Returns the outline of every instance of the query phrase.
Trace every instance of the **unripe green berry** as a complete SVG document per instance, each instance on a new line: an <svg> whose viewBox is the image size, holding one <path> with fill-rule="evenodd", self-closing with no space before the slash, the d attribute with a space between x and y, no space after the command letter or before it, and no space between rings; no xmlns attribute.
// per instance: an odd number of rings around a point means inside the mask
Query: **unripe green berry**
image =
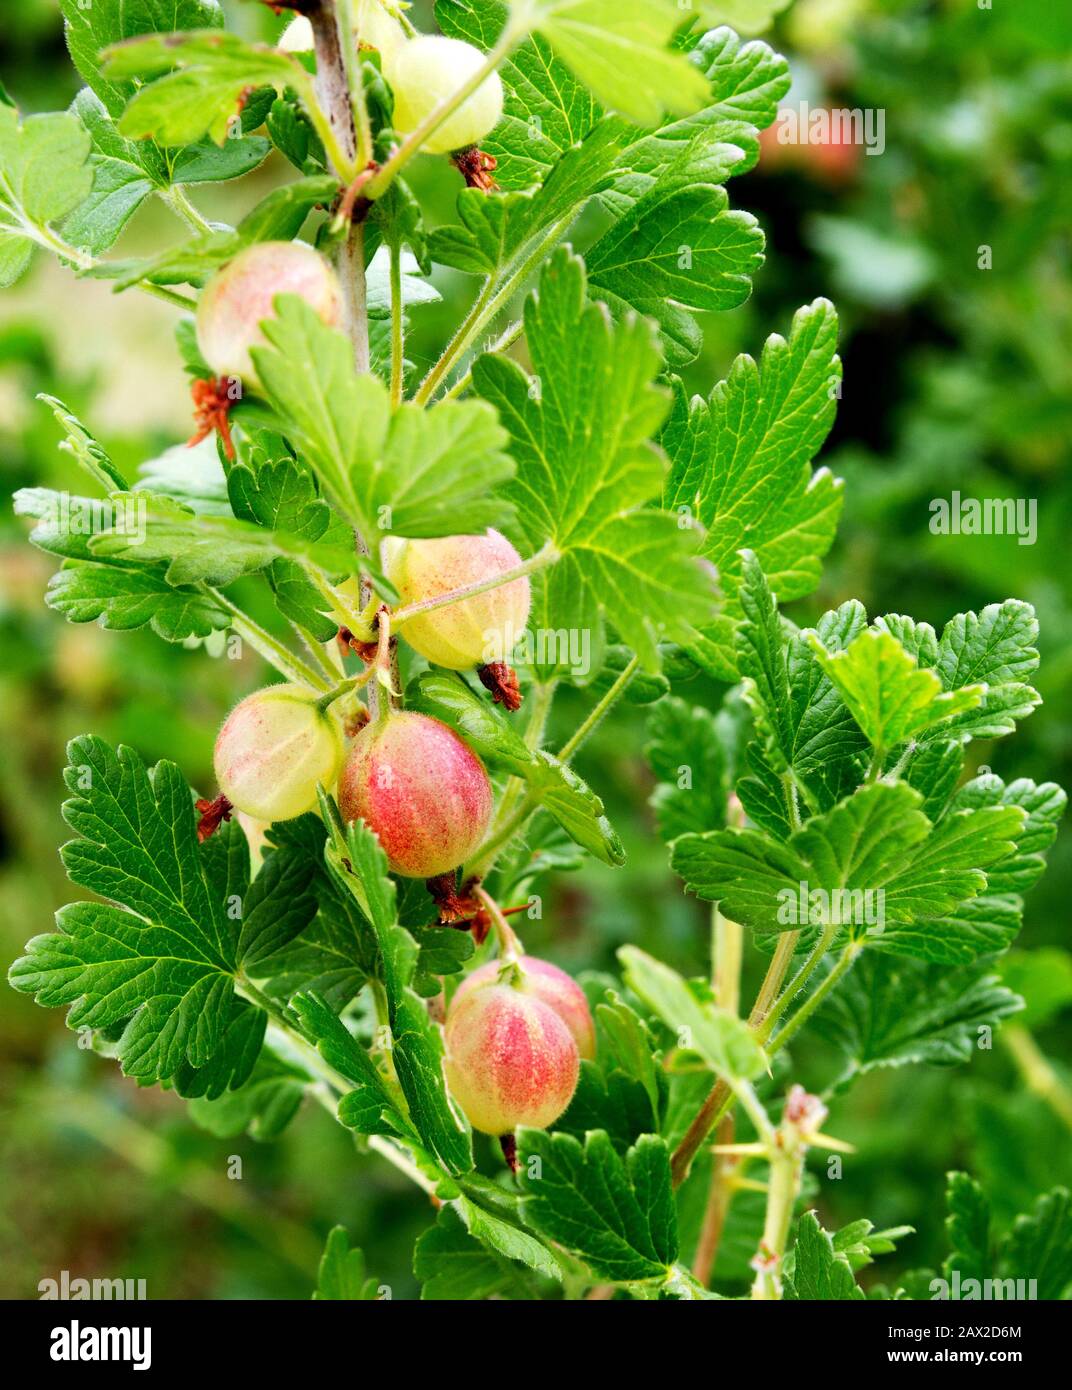
<svg viewBox="0 0 1072 1390"><path fill-rule="evenodd" d="M406 641L430 662L456 671L493 662L510 662L512 651L528 620L531 598L529 578L524 576L506 584L407 620L399 629ZM386 574L398 590L402 606L414 604L513 570L522 563L520 555L509 541L494 529L484 535L460 536L426 540L390 540L385 543Z"/></svg>
<svg viewBox="0 0 1072 1390"><path fill-rule="evenodd" d="M217 376L238 378L251 390L259 385L249 349L266 344L260 325L263 320L275 317L274 302L278 294L293 294L305 299L327 325L337 325L341 312L341 292L334 271L320 254L303 242L258 242L244 249L208 281L201 293L196 314L197 340L202 356Z"/></svg>
<svg viewBox="0 0 1072 1390"><path fill-rule="evenodd" d="M538 998L508 983L491 983L452 1000L445 1026L445 1072L450 1091L475 1129L498 1136L509 1134L520 1124L543 1129L558 1119L568 1106L576 1088L579 1072L579 1056L576 1042L560 1016Z"/></svg>
<svg viewBox="0 0 1072 1390"><path fill-rule="evenodd" d="M567 1027L575 1041L582 1059L593 1060L596 1053L595 1029L587 999L582 989L568 974L549 962L528 955L520 957L510 969L510 979L514 988L537 999L555 1012ZM469 995L498 984L505 971L502 963L495 960L473 971L458 988L453 1000L454 1006Z"/></svg>
<svg viewBox="0 0 1072 1390"><path fill-rule="evenodd" d="M238 811L263 823L291 819L315 807L318 782L329 788L336 782L343 759L344 739L338 720L331 712L318 709L315 695L303 686L283 684L262 689L240 702L226 719L217 738L214 753L214 768L220 790Z"/></svg>
<svg viewBox="0 0 1072 1390"><path fill-rule="evenodd" d="M434 35L426 35L412 39L397 51L385 69L394 94L395 104L393 124L401 134L410 134L444 101L457 92L483 65L486 56L465 41ZM434 133L421 148L430 153L447 153L480 143L500 121L503 111L503 87L498 73L491 73L477 89Z"/></svg>
<svg viewBox="0 0 1072 1390"><path fill-rule="evenodd" d="M377 834L393 872L407 877L432 878L460 866L478 848L485 836L493 804L492 789L482 762L451 728L435 719L415 712L393 712L367 726L355 738L339 783L339 807L347 822L360 818Z"/></svg>

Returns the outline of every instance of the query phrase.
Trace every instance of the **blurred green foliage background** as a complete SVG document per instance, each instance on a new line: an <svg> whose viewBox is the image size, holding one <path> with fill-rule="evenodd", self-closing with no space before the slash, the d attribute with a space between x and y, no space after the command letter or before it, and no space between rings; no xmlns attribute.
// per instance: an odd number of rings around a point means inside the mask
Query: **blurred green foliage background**
<svg viewBox="0 0 1072 1390"><path fill-rule="evenodd" d="M768 236L768 258L748 305L707 321L707 349L688 372L690 388L707 392L738 351L753 351L817 293L835 299L843 322L844 397L821 462L848 480L844 520L819 593L790 615L802 623L849 597L941 625L955 613L1013 595L1033 602L1042 620L1041 708L1011 740L970 750L1002 776L1072 783L1072 569L1065 544L1072 519L1072 282L1069 267L1072 220L1072 10L1037 0L797 0L766 38L791 58L794 102L885 110L886 151L767 144L759 169L731 185L731 201L757 214ZM214 1138L191 1124L183 1101L122 1079L114 1064L80 1048L61 1017L4 988L0 1001L0 1297L34 1297L43 1276L145 1277L150 1297L306 1297L326 1229L341 1221L395 1297L415 1296L409 1253L433 1215L418 1192L311 1104L276 1145ZM6 510L0 520L0 954L9 962L72 893L60 866L63 745L83 730L135 745L146 759L175 758L196 787L211 790L211 742L227 707L265 678L258 662L65 623L41 603L53 562L25 544L25 527ZM941 1259L944 1172L963 1166L983 1180L1003 1221L1057 1182L1072 1182L1070 1131L1026 1085L1000 1040L958 1072L916 1068L874 1073L834 1106L830 1130L858 1145L839 1182L821 1181L812 1196L828 1229L861 1216L918 1231L868 1273L879 1279ZM129 467L179 442L189 430L189 401L167 306L74 276L40 256L27 280L0 299L0 446L5 494L23 485L74 486L74 465L56 447L60 432L36 392L58 393ZM526 930L527 945L574 971L612 968L614 947L632 940L695 975L707 969L706 910L682 894L652 828L642 709L625 704L582 752L580 770L600 791L630 853L625 870L593 868L548 883L544 919ZM54 0L27 0L7 11L2 79L24 111L58 109L78 90ZM957 489L966 496L1036 499L1039 538L932 536L928 503ZM1028 904L1023 949L1064 944L1072 884L1072 838L1065 829ZM469 288L450 273L438 276L446 303L421 310L407 352L418 367L432 360ZM233 221L288 172L272 159L250 179L204 192L203 211ZM425 159L416 179L433 221L449 218L458 177L442 160ZM129 229L115 254L133 254L183 236L165 209L150 206ZM1066 1081L1070 1017L1046 1021L1036 1039ZM234 26L270 39L282 23L261 4L228 3ZM815 1041L794 1055L800 1080L827 1085L835 1065ZM554 743L576 723L591 698L569 691L559 702ZM716 707L725 692L696 680L680 693ZM686 1224L698 1222L701 1192L686 1197ZM242 1181L227 1177L231 1155L242 1157ZM745 1271L730 1235L725 1258ZM981 247L991 247L992 269L979 269Z"/></svg>

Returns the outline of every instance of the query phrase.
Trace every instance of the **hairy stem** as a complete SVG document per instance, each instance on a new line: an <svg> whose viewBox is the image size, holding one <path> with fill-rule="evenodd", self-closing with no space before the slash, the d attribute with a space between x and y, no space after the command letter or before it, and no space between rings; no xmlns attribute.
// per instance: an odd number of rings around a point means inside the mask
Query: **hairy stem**
<svg viewBox="0 0 1072 1390"><path fill-rule="evenodd" d="M418 404L428 404L438 388L469 349L483 330L509 302L513 295L542 263L551 248L558 242L573 220L573 210L551 228L513 269L507 269L497 278L489 279L471 310L439 359L429 372L413 398Z"/></svg>
<svg viewBox="0 0 1072 1390"><path fill-rule="evenodd" d="M316 690L326 691L328 683L318 672L258 624L219 590L205 584L203 591L230 615L232 629L290 682L307 685Z"/></svg>
<svg viewBox="0 0 1072 1390"><path fill-rule="evenodd" d="M518 320L509 326L494 343L486 349L488 355L494 355L503 352L520 339L524 332L524 320ZM457 399L469 389L472 383L472 373L471 368L457 379L453 385L441 394L440 400L445 401Z"/></svg>
<svg viewBox="0 0 1072 1390"><path fill-rule="evenodd" d="M671 1165L674 1188L679 1187L688 1174L692 1161L714 1126L728 1110L733 1101L733 1093L726 1082L719 1078L713 1086L672 1156ZM788 932L781 935L749 1017L749 1026L758 1033L777 995L792 958L799 932Z"/></svg>
<svg viewBox="0 0 1072 1390"><path fill-rule="evenodd" d="M693 1275L705 1287L709 1287L734 1190L730 1180L738 1160L731 1155L718 1153L714 1159L708 1196L693 1265ZM719 1123L717 1134L718 1143L723 1146L733 1145L735 1122L732 1114L726 1114Z"/></svg>
<svg viewBox="0 0 1072 1390"><path fill-rule="evenodd" d="M801 1006L797 1012L771 1041L767 1048L768 1054L772 1055L781 1049L819 1007L823 1001L852 966L863 947L862 943L854 942L845 948L832 970Z"/></svg>
<svg viewBox="0 0 1072 1390"><path fill-rule="evenodd" d="M601 722L626 689L639 667L639 657L634 656L608 690L558 753L557 757L560 762L567 763Z"/></svg>
<svg viewBox="0 0 1072 1390"><path fill-rule="evenodd" d="M761 1042L765 1042L773 1030L774 1025L811 976L826 953L836 934L837 928L835 924L826 924L814 948L796 975L770 1009L758 1029L758 1036Z"/></svg>
<svg viewBox="0 0 1072 1390"><path fill-rule="evenodd" d="M732 1180L739 1159L729 1154L717 1154L713 1164L707 1202L693 1267L694 1276L705 1288L709 1285L717 1257L725 1222L735 1191ZM711 912L712 958L712 981L717 1004L735 1016L739 1014L741 972L743 957L743 929L741 925L725 917L715 903ZM726 1113L718 1123L717 1139L720 1146L731 1146L734 1138L735 1122L732 1114Z"/></svg>
<svg viewBox="0 0 1072 1390"><path fill-rule="evenodd" d="M370 666L362 673L340 683L320 698L316 703L319 711L325 711L339 699L361 688L372 676L375 670L375 666Z"/></svg>
<svg viewBox="0 0 1072 1390"><path fill-rule="evenodd" d="M164 199L180 219L196 232L210 232L214 229L192 202L181 185L175 183L163 195Z"/></svg>
<svg viewBox="0 0 1072 1390"><path fill-rule="evenodd" d="M751 1295L752 1300L779 1300L782 1296L781 1271L794 1208L802 1184L804 1151L794 1145L786 1149L772 1145L768 1156L770 1164L765 1222Z"/></svg>
<svg viewBox="0 0 1072 1390"><path fill-rule="evenodd" d="M713 968L712 979L716 1000L719 1006L735 1015L739 1015L741 970L743 959L743 929L741 925L725 917L715 903L711 910L712 926L712 954Z"/></svg>
<svg viewBox="0 0 1072 1390"><path fill-rule="evenodd" d="M524 954L523 945L511 927L499 906L491 896L482 888L477 888L476 896L491 917L499 949L500 960L504 963L515 961Z"/></svg>

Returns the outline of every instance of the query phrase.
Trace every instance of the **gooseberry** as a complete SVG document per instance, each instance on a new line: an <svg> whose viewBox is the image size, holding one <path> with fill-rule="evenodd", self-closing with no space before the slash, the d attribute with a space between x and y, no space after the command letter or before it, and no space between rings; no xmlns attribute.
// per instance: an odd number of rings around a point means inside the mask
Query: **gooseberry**
<svg viewBox="0 0 1072 1390"><path fill-rule="evenodd" d="M406 41L405 33L400 23L384 9L378 0L355 0L353 11L354 31L361 46L378 50L381 55L381 62L385 69L392 56ZM287 25L279 39L277 46L284 51L298 53L311 52L314 48L314 35L312 26L308 18L299 14Z"/></svg>
<svg viewBox="0 0 1072 1390"><path fill-rule="evenodd" d="M333 326L340 321L341 295L336 275L325 259L305 242L266 241L248 246L209 279L201 294L196 314L197 340L202 356L217 376L238 378L253 390L259 385L249 349L266 344L260 325L263 320L274 317L274 300L278 294L295 294L306 300L326 324Z"/></svg>
<svg viewBox="0 0 1072 1390"><path fill-rule="evenodd" d="M595 1029L585 993L570 976L550 962L526 955L521 957L505 968L510 974L513 987L524 994L537 999L555 1012L567 1027L576 1042L580 1057L587 1060L594 1060L596 1049ZM495 960L473 971L458 988L453 1000L454 1007L471 994L497 984L505 973L503 963Z"/></svg>
<svg viewBox="0 0 1072 1390"><path fill-rule="evenodd" d="M230 713L215 740L214 769L220 790L238 811L262 823L291 819L315 806L318 782L330 788L336 781L344 755L344 741L340 724L332 712L319 710L314 692L295 684L282 684L261 689L240 702Z"/></svg>
<svg viewBox="0 0 1072 1390"><path fill-rule="evenodd" d="M348 822L360 818L377 834L393 871L405 877L432 878L460 866L483 842L494 801L489 779L481 761L453 730L438 720L416 712L402 710L370 723L354 738L338 787L340 811Z"/></svg>
<svg viewBox="0 0 1072 1390"><path fill-rule="evenodd" d="M554 1010L532 994L505 981L485 984L453 999L445 1023L445 1073L450 1091L475 1129L492 1135L507 1136L520 1124L545 1129L566 1110L575 1091L579 1073L579 1048L568 1027Z"/></svg>
<svg viewBox="0 0 1072 1390"><path fill-rule="evenodd" d="M408 134L415 130L440 104L458 91L485 63L485 54L464 41L437 35L423 35L409 41L396 51L385 68L395 99L393 124L399 133ZM498 73L491 73L476 90L424 143L422 148L429 153L447 153L478 144L500 121L503 111L503 87Z"/></svg>
<svg viewBox="0 0 1072 1390"><path fill-rule="evenodd" d="M490 662L509 662L514 645L528 621L531 593L527 575L508 583L407 620L399 629L405 640L429 662L459 671ZM509 540L493 529L486 534L423 540L388 540L384 547L387 575L398 590L402 606L414 604L513 570L523 561Z"/></svg>

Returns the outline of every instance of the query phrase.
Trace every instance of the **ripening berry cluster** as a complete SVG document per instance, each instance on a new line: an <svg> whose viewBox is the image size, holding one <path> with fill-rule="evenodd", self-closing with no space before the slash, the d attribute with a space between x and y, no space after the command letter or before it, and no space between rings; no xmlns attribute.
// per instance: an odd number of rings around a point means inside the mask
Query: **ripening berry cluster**
<svg viewBox="0 0 1072 1390"><path fill-rule="evenodd" d="M300 684L280 684L249 695L229 714L216 740L214 764L220 790L234 808L257 853L269 824L318 810L318 788L335 795L345 821L362 820L377 836L394 875L429 880L454 874L472 860L487 839L495 802L491 783L481 759L450 726L425 714L397 707L381 688L378 712L351 737L336 702ZM547 1126L560 1116L574 1095L581 1060L594 1055L595 1030L583 992L566 974L501 942L502 957L476 970L456 991L445 1018L446 1074L451 1092L475 1129L503 1137L520 1125ZM398 595L399 636L427 662L456 672L507 661L529 618L530 586L524 575L484 590L480 587L520 567L521 557L506 537L492 530L483 535L422 539L388 538L381 543L381 566ZM252 350L266 343L260 324L273 317L276 295L297 294L331 327L340 323L343 299L334 270L316 250L302 242L262 242L246 248L207 282L198 304L197 330L200 352L217 376L238 378L249 392L260 389ZM359 0L354 12L363 45L375 47L394 96L394 128L403 135L418 129L432 110L469 80L484 61L478 50L456 40L426 36L409 37L376 0ZM433 154L475 145L502 117L502 87L497 75L487 79L422 146ZM313 46L308 21L298 17L287 29L281 45L296 52ZM458 590L479 590L438 608L433 601Z"/></svg>

